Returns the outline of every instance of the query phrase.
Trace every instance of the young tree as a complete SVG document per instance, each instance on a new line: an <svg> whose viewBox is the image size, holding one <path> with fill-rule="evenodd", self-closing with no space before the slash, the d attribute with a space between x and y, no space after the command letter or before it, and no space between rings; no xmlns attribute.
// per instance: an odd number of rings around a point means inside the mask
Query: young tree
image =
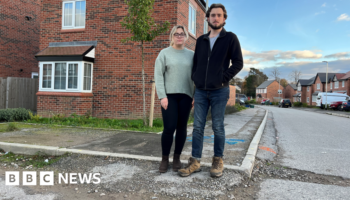
<svg viewBox="0 0 350 200"><path fill-rule="evenodd" d="M154 22L154 18L151 16L153 12L154 0L125 0L125 2L128 6L128 15L124 17L121 23L122 26L131 32L131 36L121 40L124 43L131 41L136 42L140 42L141 46L142 72L143 100L143 117L144 125L148 124L146 121L145 98L145 86L144 63L144 42L151 42L154 38L167 31L169 27L170 23L167 21L162 24L163 25L158 25Z"/></svg>
<svg viewBox="0 0 350 200"><path fill-rule="evenodd" d="M289 77L292 83L296 84L300 78L302 74L301 71L297 70L293 70L289 75Z"/></svg>
<svg viewBox="0 0 350 200"><path fill-rule="evenodd" d="M280 73L280 69L276 67L273 67L270 72L269 76L275 80L278 81L279 79Z"/></svg>

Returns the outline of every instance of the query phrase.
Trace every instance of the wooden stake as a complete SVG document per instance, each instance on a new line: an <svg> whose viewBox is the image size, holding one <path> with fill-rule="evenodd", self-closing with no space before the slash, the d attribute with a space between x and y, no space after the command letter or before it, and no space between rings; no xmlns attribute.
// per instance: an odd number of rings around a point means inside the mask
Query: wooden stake
<svg viewBox="0 0 350 200"><path fill-rule="evenodd" d="M151 101L150 111L149 126L152 127L153 127L153 123L154 107L154 103L155 99L154 101L155 95L155 82L153 78L152 81L152 86Z"/></svg>

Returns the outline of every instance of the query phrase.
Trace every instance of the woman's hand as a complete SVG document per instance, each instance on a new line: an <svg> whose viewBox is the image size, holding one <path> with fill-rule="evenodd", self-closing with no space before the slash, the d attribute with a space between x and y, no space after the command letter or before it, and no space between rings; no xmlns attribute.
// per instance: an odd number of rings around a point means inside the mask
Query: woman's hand
<svg viewBox="0 0 350 200"><path fill-rule="evenodd" d="M161 101L161 105L166 111L168 106L168 101L167 96L166 98L162 98Z"/></svg>

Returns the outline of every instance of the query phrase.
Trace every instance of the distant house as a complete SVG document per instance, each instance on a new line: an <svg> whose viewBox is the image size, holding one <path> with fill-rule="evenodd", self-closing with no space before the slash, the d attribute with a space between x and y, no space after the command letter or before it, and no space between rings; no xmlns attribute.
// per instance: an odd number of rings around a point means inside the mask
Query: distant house
<svg viewBox="0 0 350 200"><path fill-rule="evenodd" d="M306 103L309 105L316 104L316 98L318 94L314 93L314 89L313 85L316 77L313 77L309 79L299 79L296 85L297 87L297 94L293 95L298 102Z"/></svg>
<svg viewBox="0 0 350 200"><path fill-rule="evenodd" d="M297 88L296 84L289 84L285 87L284 92L284 98L290 99L292 102L296 102L298 101L296 97L298 96L293 96L298 94L297 89Z"/></svg>
<svg viewBox="0 0 350 200"><path fill-rule="evenodd" d="M337 93L348 94L349 96L349 85L350 75L350 71L346 73L338 73L330 77L329 83L327 87L328 91Z"/></svg>
<svg viewBox="0 0 350 200"><path fill-rule="evenodd" d="M278 101L280 97L281 98L284 98L284 92L283 94L284 88L284 87L274 80L269 80L271 81L266 81L264 82L256 88L256 95L257 99L261 98L265 99L264 98L270 99L272 101ZM282 90L282 94L278 94L278 89Z"/></svg>

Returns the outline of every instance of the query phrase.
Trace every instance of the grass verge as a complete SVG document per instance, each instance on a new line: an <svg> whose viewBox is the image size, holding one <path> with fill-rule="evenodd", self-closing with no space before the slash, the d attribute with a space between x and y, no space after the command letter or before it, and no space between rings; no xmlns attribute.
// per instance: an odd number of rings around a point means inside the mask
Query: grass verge
<svg viewBox="0 0 350 200"><path fill-rule="evenodd" d="M29 120L24 122L30 123L52 125L57 125L82 127L103 128L126 130L138 131L147 132L159 132L163 130L163 122L161 118L154 119L153 123L153 127L145 126L142 119L129 120L125 119L107 119L99 118L88 116L80 116L73 114L71 116L67 117L63 115L56 115L51 118L46 118L42 117L34 116ZM246 109L246 107L238 105L233 106L227 106L224 114L231 114ZM192 109L188 122L189 123L193 123L194 119L194 113ZM209 110L207 119L210 120L211 118L211 111Z"/></svg>
<svg viewBox="0 0 350 200"><path fill-rule="evenodd" d="M0 163L6 164L10 164L14 165L15 164L21 167L28 167L42 168L42 167L50 165L56 162L62 158L68 156L68 153L65 154L61 156L51 156L39 153L38 153L34 155L21 155L15 154L11 152L4 152L4 151L0 149Z"/></svg>

